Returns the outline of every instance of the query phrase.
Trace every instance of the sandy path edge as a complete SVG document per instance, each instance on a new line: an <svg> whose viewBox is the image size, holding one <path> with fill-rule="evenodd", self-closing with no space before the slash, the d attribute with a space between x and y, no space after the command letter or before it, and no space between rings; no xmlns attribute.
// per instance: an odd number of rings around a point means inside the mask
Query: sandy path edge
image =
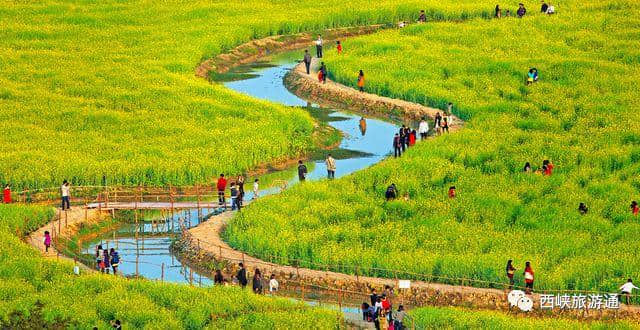
<svg viewBox="0 0 640 330"><path fill-rule="evenodd" d="M56 209L56 218L25 237L25 241L41 253L43 257L75 262L73 258L69 257L58 251L55 247L55 240L47 253L43 242L45 231L49 231L54 239L54 233L65 239L69 239L76 234L82 225L99 221L103 218L97 209L86 209L82 207L73 206L70 210L66 212ZM84 266L81 262L76 264ZM60 232L58 234L58 228L60 228ZM87 266L82 268L88 269Z"/></svg>

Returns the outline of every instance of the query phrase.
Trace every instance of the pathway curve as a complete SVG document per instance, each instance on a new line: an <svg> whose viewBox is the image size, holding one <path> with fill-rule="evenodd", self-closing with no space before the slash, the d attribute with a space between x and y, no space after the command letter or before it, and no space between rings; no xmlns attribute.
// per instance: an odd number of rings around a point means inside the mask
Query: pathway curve
<svg viewBox="0 0 640 330"><path fill-rule="evenodd" d="M52 245L47 252L43 243L44 234L47 230L53 235L58 235L62 238L69 239L79 230L81 225L94 222L100 221L101 217L99 211L95 209L86 209L82 207L73 206L70 210L65 212L56 208L57 215L57 219L52 221L44 226L33 232L25 240L37 250L41 252L44 257L51 258L57 258L74 262L74 260L60 252Z"/></svg>

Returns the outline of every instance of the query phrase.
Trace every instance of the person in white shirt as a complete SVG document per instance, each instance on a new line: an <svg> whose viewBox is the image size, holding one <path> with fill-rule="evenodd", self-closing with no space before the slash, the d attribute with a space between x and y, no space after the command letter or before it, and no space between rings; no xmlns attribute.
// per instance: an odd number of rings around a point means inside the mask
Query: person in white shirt
<svg viewBox="0 0 640 330"><path fill-rule="evenodd" d="M323 56L323 40L321 36L322 35L318 35L318 38L315 43L316 43L317 58L322 58Z"/></svg>
<svg viewBox="0 0 640 330"><path fill-rule="evenodd" d="M275 277L275 274L272 274L270 278L269 285L269 292L273 294L273 293L277 292L279 288L279 284Z"/></svg>
<svg viewBox="0 0 640 330"><path fill-rule="evenodd" d="M429 129L428 124L423 118L420 122L419 125L418 131L422 140L426 139L427 138L427 134Z"/></svg>
<svg viewBox="0 0 640 330"><path fill-rule="evenodd" d="M61 188L62 206L62 210L69 209L70 207L70 199L69 201L70 195L70 185L68 181L64 180L62 185Z"/></svg>
<svg viewBox="0 0 640 330"><path fill-rule="evenodd" d="M634 288L635 289L640 289L632 283L632 279L630 278L629 278L626 283L622 285L619 289L620 289L622 294L626 297L626 304L628 305L630 300L630 296Z"/></svg>
<svg viewBox="0 0 640 330"><path fill-rule="evenodd" d="M253 198L251 199L257 199L258 197L259 185L259 181L257 178L254 180L253 187Z"/></svg>
<svg viewBox="0 0 640 330"><path fill-rule="evenodd" d="M552 5L550 3L547 9L546 14L550 15L555 14L555 7Z"/></svg>

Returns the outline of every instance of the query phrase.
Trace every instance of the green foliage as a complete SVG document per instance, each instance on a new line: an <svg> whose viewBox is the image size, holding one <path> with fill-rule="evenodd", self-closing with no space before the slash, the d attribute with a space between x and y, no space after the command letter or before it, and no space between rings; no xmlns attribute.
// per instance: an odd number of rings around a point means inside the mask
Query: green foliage
<svg viewBox="0 0 640 330"><path fill-rule="evenodd" d="M590 289L615 291L627 277L640 278L640 259L633 257L640 245L636 237L640 232L640 221L630 214L630 201L640 199L638 140L640 127L636 118L640 105L637 95L639 66L620 60L620 54L637 54L640 44L629 29L638 26L639 13L635 6L609 10L598 9L600 4L630 4L621 0L592 3L569 1L557 6L557 16L540 15L530 8L528 17L425 24L345 40L341 57L330 51L324 60L337 81L354 86L359 68L364 70L369 91L442 108L451 100L456 114L468 120L461 131L418 144L399 159L390 159L356 174L331 182L309 183L295 187L280 196L266 198L248 208L229 225L224 238L235 247L257 256L269 254L340 266L345 272L354 273L354 267L396 269L436 276L467 278L505 283L504 267L508 259L513 259L519 271L515 280L522 284L521 272L526 261L532 261L539 289ZM547 158L557 165L552 177L520 172L526 161L531 163L535 172ZM401 195L408 191L411 201L384 202L385 187L396 182ZM539 69L541 81L524 87L524 75L531 66ZM451 200L445 195L450 184L457 186L458 198ZM586 203L590 212L583 217L576 211L580 202ZM394 276L387 272L373 270L369 275Z"/></svg>
<svg viewBox="0 0 640 330"><path fill-rule="evenodd" d="M410 317L414 321L416 329L467 329L471 328L478 329L634 329L638 326L630 322L621 321L613 322L604 322L600 321L587 323L581 322L575 320L559 319L540 319L523 316L520 317L494 311L475 311L458 308L447 308L428 307L416 309L410 312Z"/></svg>

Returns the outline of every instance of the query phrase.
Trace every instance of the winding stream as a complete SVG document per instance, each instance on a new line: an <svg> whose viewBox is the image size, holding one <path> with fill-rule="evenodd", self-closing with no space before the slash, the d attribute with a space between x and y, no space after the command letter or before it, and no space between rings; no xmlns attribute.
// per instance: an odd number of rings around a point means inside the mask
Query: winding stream
<svg viewBox="0 0 640 330"><path fill-rule="evenodd" d="M295 59L301 57L302 52L299 50L280 54L259 62L235 68L230 72L219 77L219 81L229 88L255 97L290 106L300 107L341 132L343 137L338 149L336 177L344 176L377 163L389 155L391 148L391 140L399 126L383 120L372 118L366 118L366 130L362 130L360 124L361 116L346 112L318 108L288 91L283 82L284 75L297 64ZM93 254L97 245L101 244L106 248L115 248L119 251L122 261L118 270L124 275L138 275L151 279L163 279L168 282L187 283L204 286L211 285L211 280L178 261L170 251L172 236L178 233L181 223L188 228L198 225L209 211L205 209L200 215L196 209L177 213L172 217L158 212L147 212L142 214L140 225L124 224L114 231L85 244L82 253ZM259 177L262 186L267 186L276 181L287 181L287 188L298 182L296 166L287 169L266 174ZM317 180L326 178L326 167L322 158L306 162L309 180ZM251 185L254 178L247 178L245 200L252 199ZM259 195L273 194L281 190L276 186L271 188L260 190ZM151 220L159 221L154 224Z"/></svg>

